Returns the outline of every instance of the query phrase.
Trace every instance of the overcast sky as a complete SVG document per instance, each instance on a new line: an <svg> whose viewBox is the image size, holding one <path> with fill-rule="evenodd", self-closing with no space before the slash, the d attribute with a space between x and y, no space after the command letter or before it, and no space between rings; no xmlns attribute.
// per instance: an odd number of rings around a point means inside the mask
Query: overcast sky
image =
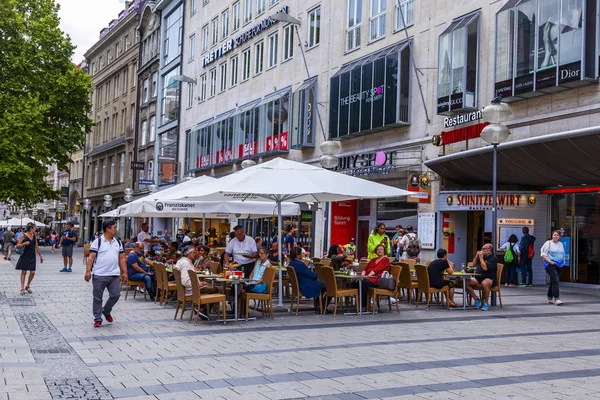
<svg viewBox="0 0 600 400"><path fill-rule="evenodd" d="M61 19L61 29L69 35L76 48L72 61L77 64L83 60L83 54L95 43L99 40L99 34L102 29L107 26L111 20L117 18L120 11L124 9L124 0L56 0L60 7L59 15Z"/></svg>

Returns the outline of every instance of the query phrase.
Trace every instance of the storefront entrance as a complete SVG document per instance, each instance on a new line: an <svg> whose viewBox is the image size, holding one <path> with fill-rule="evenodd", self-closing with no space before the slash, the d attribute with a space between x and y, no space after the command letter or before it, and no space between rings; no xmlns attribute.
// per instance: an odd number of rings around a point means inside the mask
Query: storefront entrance
<svg viewBox="0 0 600 400"><path fill-rule="evenodd" d="M568 193L566 194L556 194L551 197L551 229L562 231L562 241L567 252L567 265L561 270L560 281L568 282L600 285L600 193ZM538 237L539 248L546 238Z"/></svg>

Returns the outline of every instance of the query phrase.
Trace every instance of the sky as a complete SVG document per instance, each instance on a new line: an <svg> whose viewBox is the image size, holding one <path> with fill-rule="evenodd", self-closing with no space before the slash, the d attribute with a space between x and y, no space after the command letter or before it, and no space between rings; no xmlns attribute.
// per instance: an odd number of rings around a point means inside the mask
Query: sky
<svg viewBox="0 0 600 400"><path fill-rule="evenodd" d="M99 33L103 28L108 26L111 20L117 18L120 11L124 9L124 0L55 0L60 6L59 16L61 20L60 26L63 31L70 36L72 42L76 47L72 62L76 64L80 63L83 59L84 53L94 45L99 39Z"/></svg>

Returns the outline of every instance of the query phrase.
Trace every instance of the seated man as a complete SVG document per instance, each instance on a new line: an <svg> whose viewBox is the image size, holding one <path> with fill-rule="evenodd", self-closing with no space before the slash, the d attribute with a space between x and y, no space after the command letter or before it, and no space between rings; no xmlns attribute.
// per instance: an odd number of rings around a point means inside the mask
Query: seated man
<svg viewBox="0 0 600 400"><path fill-rule="evenodd" d="M449 286L448 300L450 307L457 307L453 299L454 295L453 283L444 279L444 272L451 274L454 272L452 263L450 263L447 257L447 251L444 249L439 249L437 252L438 259L432 261L427 268L430 282L430 286L437 289L441 289L446 286Z"/></svg>
<svg viewBox="0 0 600 400"><path fill-rule="evenodd" d="M480 284L482 287L483 303L482 310L485 311L489 310L488 300L490 292L490 288L497 284L497 259L494 253L492 244L487 243L483 246L481 251L478 251L473 260L473 265L476 269L477 276L468 280L466 288L468 293L470 294L475 301L475 307L479 308L482 304L482 300L478 298L473 289L473 286Z"/></svg>
<svg viewBox="0 0 600 400"><path fill-rule="evenodd" d="M154 287L155 275L148 270L150 269L146 266L144 254L144 244L141 242L137 242L132 250L127 257L126 261L128 272L128 277L130 281L144 281L148 293L151 300L154 301L155 297L155 292Z"/></svg>
<svg viewBox="0 0 600 400"><path fill-rule="evenodd" d="M183 256L178 260L174 268L180 270L182 283L185 288L185 296L192 296L192 285L188 271L190 270L194 271L194 263L198 257L198 253L194 246L189 245L183 248L182 253ZM211 294L219 292L216 288L212 287L204 281L200 281L200 291L204 294Z"/></svg>
<svg viewBox="0 0 600 400"><path fill-rule="evenodd" d="M318 296L322 296L323 307L327 307L325 301L326 297L324 295L326 286L324 282L318 280L318 275L307 268L304 262L298 259L299 253L298 249L293 248L290 254L291 261L287 267L293 267L296 273L300 292L307 298L314 298L315 312L319 314L319 303Z"/></svg>

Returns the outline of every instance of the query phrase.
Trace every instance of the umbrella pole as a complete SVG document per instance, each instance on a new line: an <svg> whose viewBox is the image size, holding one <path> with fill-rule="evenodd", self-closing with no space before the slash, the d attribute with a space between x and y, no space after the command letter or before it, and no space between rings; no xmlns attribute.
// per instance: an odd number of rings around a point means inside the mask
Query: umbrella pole
<svg viewBox="0 0 600 400"><path fill-rule="evenodd" d="M202 241L203 245L207 245L208 247L208 243L205 243L208 241L206 235L205 236L206 231L205 224L205 213L203 213L202 218L202 236L203 240Z"/></svg>
<svg viewBox="0 0 600 400"><path fill-rule="evenodd" d="M277 234L278 240L278 246L279 250L278 254L279 260L279 265L280 267L278 273L279 278L278 287L278 307L283 307L282 300L282 278L283 258L282 256L283 252L281 232L282 228L281 202L282 201L277 201L278 217L278 230Z"/></svg>

